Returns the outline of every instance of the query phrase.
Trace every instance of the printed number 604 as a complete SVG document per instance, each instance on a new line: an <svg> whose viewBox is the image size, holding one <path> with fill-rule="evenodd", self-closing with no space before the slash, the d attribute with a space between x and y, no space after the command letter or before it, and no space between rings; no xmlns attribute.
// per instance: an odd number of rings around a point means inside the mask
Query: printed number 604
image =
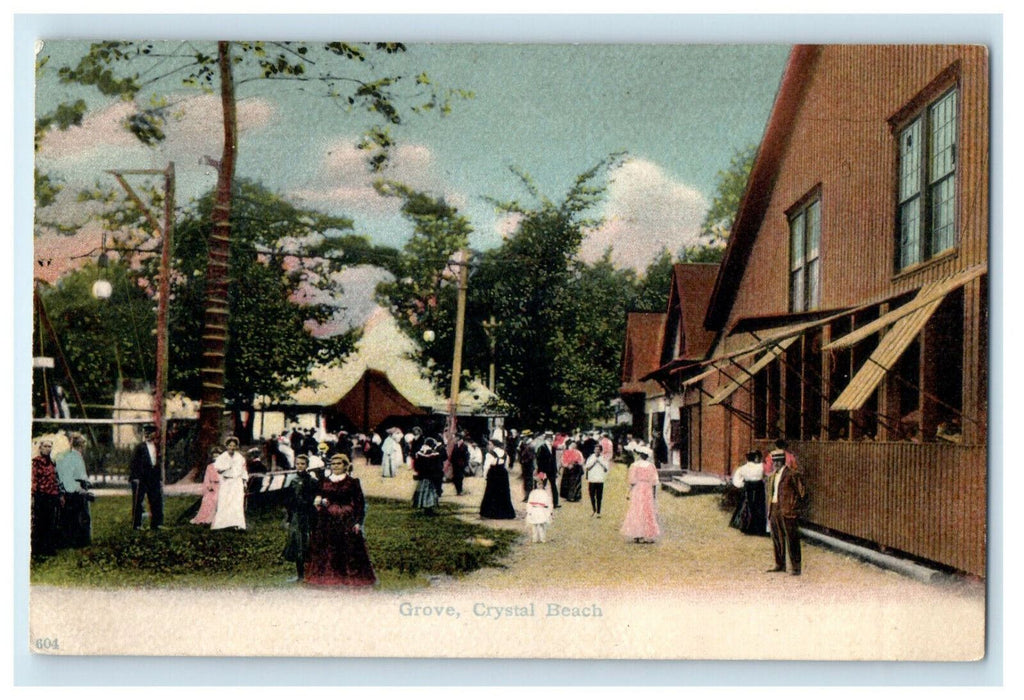
<svg viewBox="0 0 1024 700"><path fill-rule="evenodd" d="M59 650L60 648L57 638L36 638L34 643L37 650Z"/></svg>

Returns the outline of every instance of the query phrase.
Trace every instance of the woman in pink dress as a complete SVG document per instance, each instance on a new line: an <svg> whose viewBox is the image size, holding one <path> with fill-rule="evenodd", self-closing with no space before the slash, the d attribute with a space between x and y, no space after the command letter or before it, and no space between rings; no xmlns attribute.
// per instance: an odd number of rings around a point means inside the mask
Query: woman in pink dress
<svg viewBox="0 0 1024 700"><path fill-rule="evenodd" d="M629 490L627 497L630 501L626 516L620 532L637 543L651 543L661 534L657 519L655 496L659 481L656 467L649 461L652 455L651 449L644 444L635 449L639 457L630 467L628 473Z"/></svg>
<svg viewBox="0 0 1024 700"><path fill-rule="evenodd" d="M190 522L194 524L211 525L216 510L220 479L214 463L221 452L218 448L211 449L210 462L206 469L202 486L202 500L198 513Z"/></svg>

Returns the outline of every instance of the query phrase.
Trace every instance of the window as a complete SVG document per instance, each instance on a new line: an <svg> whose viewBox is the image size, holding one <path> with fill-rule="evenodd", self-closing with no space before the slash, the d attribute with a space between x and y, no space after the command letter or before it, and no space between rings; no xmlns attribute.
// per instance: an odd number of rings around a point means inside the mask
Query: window
<svg viewBox="0 0 1024 700"><path fill-rule="evenodd" d="M811 310L819 307L820 297L820 268L819 253L821 233L820 199L816 197L790 213L790 310L796 312Z"/></svg>
<svg viewBox="0 0 1024 700"><path fill-rule="evenodd" d="M899 131L899 179L898 228L899 238L898 269L903 269L929 259L956 245L956 214L957 90L953 88L928 105L911 121Z"/></svg>

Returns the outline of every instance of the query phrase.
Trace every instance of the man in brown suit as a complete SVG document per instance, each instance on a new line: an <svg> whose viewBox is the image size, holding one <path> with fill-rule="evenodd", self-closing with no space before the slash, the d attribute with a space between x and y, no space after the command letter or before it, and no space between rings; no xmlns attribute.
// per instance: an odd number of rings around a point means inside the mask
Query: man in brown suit
<svg viewBox="0 0 1024 700"><path fill-rule="evenodd" d="M786 550L788 549L792 575L796 576L801 574L801 549L798 522L799 512L807 497L803 476L796 459L787 450L787 443L780 439L776 444L777 450L772 453L781 452L785 455L784 459L777 461L778 467L773 471L768 480L766 496L769 504L769 519L776 566L767 572L786 572Z"/></svg>

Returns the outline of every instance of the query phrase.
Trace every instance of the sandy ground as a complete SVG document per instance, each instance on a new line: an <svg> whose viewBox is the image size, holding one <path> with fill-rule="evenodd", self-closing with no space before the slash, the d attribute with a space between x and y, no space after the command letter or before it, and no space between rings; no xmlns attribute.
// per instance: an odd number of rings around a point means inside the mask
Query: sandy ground
<svg viewBox="0 0 1024 700"><path fill-rule="evenodd" d="M920 660L975 660L984 656L985 593L983 584L954 579L926 585L805 542L803 576L764 573L773 563L769 538L748 537L726 526L728 515L717 508L717 496L673 497L661 491L657 499L663 535L655 545L627 542L617 533L626 509L625 466L615 465L606 486L603 518L593 518L584 485L584 500L559 507L546 544L529 544L523 519L487 523L524 533L504 568L485 569L461 578L435 577L426 588L406 592L319 590L302 586L210 591L149 589L133 591L32 588L30 617L33 638L62 635L60 654L235 654L329 656L414 656L436 647L437 634L446 637L445 655L461 657L728 658ZM407 470L387 481L361 462L355 469L367 494L410 499L415 485ZM476 520L484 479L468 478L462 498L447 484L444 500L460 504L465 518ZM521 516L522 485L515 473L511 491Z"/></svg>

